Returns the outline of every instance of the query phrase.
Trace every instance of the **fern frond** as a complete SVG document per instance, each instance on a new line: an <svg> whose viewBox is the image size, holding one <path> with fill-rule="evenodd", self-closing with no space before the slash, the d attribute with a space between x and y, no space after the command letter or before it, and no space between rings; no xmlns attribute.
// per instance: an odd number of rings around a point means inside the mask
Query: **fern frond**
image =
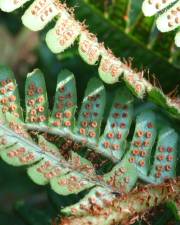
<svg viewBox="0 0 180 225"><path fill-rule="evenodd" d="M142 180L148 183L160 184L169 178L176 177L176 169L178 145L178 132L171 127L171 123L166 123L160 126L158 124L158 118L156 113L148 109L136 116L134 110L136 108L135 99L130 92L127 87L117 88L104 131L101 129L106 101L106 90L102 82L98 78L93 78L89 81L77 120L76 121L75 115L77 107L77 97L75 79L73 74L69 70L64 70L59 74L52 113L50 112L44 78L42 72L37 69L27 76L25 87L25 92L26 118L24 122L22 117L17 118L17 114L10 110L9 101L6 102L7 110L3 112L4 102L0 104L1 109L0 122L0 154L2 159L13 166L21 166L25 165L29 166L27 173L34 182L40 185L50 184L52 189L57 193L61 195L65 195L76 194L84 190L88 191L85 197L74 205L62 210L62 213L75 216L74 221L79 221L79 215L82 222L93 220L93 225L100 221L104 224L111 224L114 219L117 223L126 219L124 213L119 215L118 207L125 207L123 201L116 196L124 196L134 188L138 181ZM100 154L114 162L114 166L110 171L98 176L93 165L90 161L69 149L70 157L66 160L57 146L47 141L44 137L37 133L38 145L27 130L41 131L40 132L53 134L62 138L68 140L81 144L84 149L93 150L95 154ZM149 195L154 199L148 206L144 201L141 208L140 202L135 203L134 209L138 214L154 206L155 195L159 200L157 203L163 202L166 191L167 186L163 184L154 189L150 187ZM12 76L12 72L5 67L1 67L0 73L7 76L2 76L6 80L1 80L1 88L8 89L9 85L7 81ZM114 213L111 215L107 214L107 221L102 217L100 212L106 213L110 210ZM18 93L16 82L12 80L12 89ZM7 96L7 92L2 91L0 95L0 100ZM137 193L132 195L132 201L139 197ZM15 101L16 108L21 109L19 102ZM128 198L127 202L131 202L131 193ZM135 124L135 129L132 129L132 120ZM162 195L161 188L165 191ZM97 218L95 213L99 213Z"/></svg>
<svg viewBox="0 0 180 225"><path fill-rule="evenodd" d="M43 3L36 0L26 11L22 18L24 25L33 30L39 30L43 29L50 20L56 16L59 18L54 28L47 33L46 40L48 46L53 52L58 53L63 51L74 43L76 39L80 38L79 45L79 51L85 62L91 65L97 63L100 55L101 59L99 69L99 74L103 81L110 84L118 82L122 78L127 84L134 94L140 98L144 98L145 94L149 96L149 92L153 91L154 87L143 77L143 73L137 73L131 68L125 64L119 59L113 55L110 51L105 48L103 43L98 43L96 37L87 30L84 25L75 19L70 9L69 9L58 1L54 0L50 0ZM171 101L171 99L166 96L162 93L165 103L163 105L170 114L178 119L180 116L179 105ZM4 0L0 0L0 5L1 9L5 11L12 11L24 4L26 2L22 1L19 5L12 1L7 1L4 4ZM159 105L156 95L150 95L152 101ZM7 2L11 3L9 9L7 3Z"/></svg>

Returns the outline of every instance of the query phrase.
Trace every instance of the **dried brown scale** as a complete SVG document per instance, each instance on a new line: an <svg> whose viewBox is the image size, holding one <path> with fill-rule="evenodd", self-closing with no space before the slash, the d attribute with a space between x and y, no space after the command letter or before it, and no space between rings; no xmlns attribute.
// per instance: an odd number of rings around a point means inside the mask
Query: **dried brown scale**
<svg viewBox="0 0 180 225"><path fill-rule="evenodd" d="M109 219L109 225L118 225L119 223L124 224L128 224L134 221L136 218L143 217L147 211L151 210L150 209L167 201L170 199L175 199L179 197L180 191L180 177L172 180L167 180L166 182L159 185L148 185L135 190L121 197L115 199L110 206L99 209L97 215L97 210L92 207L90 209L88 212L90 215L79 217L72 216L68 218L63 218L59 225L77 225L81 224L86 225L95 225L104 224L105 220ZM114 214L114 218L110 219L107 216L110 215L110 212ZM96 219L92 220L91 215ZM154 191L156 191L156 196L154 195ZM105 217L106 214L106 219Z"/></svg>

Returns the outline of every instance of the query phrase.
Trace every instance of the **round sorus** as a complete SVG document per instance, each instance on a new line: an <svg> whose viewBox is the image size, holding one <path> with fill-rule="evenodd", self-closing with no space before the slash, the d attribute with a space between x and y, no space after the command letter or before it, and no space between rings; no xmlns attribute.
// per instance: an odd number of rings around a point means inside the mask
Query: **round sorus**
<svg viewBox="0 0 180 225"><path fill-rule="evenodd" d="M135 158L134 157L130 157L129 160L130 163L134 163L135 162Z"/></svg>
<svg viewBox="0 0 180 225"><path fill-rule="evenodd" d="M38 120L41 122L43 122L47 119L46 118L44 115L40 115L42 116L39 116Z"/></svg>
<svg viewBox="0 0 180 225"><path fill-rule="evenodd" d="M6 95L6 89L5 88L1 88L0 91L0 93L4 95L5 93Z"/></svg>
<svg viewBox="0 0 180 225"><path fill-rule="evenodd" d="M42 103L44 101L44 97L42 96L41 96L37 98L37 102L40 103Z"/></svg>
<svg viewBox="0 0 180 225"><path fill-rule="evenodd" d="M103 143L104 147L105 148L109 148L110 147L110 143L106 141L106 142Z"/></svg>
<svg viewBox="0 0 180 225"><path fill-rule="evenodd" d="M141 157L145 157L146 153L145 151L140 151L140 155Z"/></svg>
<svg viewBox="0 0 180 225"><path fill-rule="evenodd" d="M112 146L113 150L119 150L119 146L120 148L119 144L113 144Z"/></svg>
<svg viewBox="0 0 180 225"><path fill-rule="evenodd" d="M142 137L144 133L142 132L144 131L139 130L138 129L136 133L138 137Z"/></svg>
<svg viewBox="0 0 180 225"><path fill-rule="evenodd" d="M28 93L29 96L34 96L34 94L35 94L33 90L29 90Z"/></svg>
<svg viewBox="0 0 180 225"><path fill-rule="evenodd" d="M163 166L161 165L157 165L156 168L157 171L163 171Z"/></svg>
<svg viewBox="0 0 180 225"><path fill-rule="evenodd" d="M86 121L82 121L81 123L82 127L87 127L88 126L88 122Z"/></svg>
<svg viewBox="0 0 180 225"><path fill-rule="evenodd" d="M172 147L168 147L167 150L169 153L173 151L173 148Z"/></svg>
<svg viewBox="0 0 180 225"><path fill-rule="evenodd" d="M80 134L82 135L86 135L86 130L84 128L80 128L79 131Z"/></svg>
<svg viewBox="0 0 180 225"><path fill-rule="evenodd" d="M108 138L110 139L114 138L114 134L111 132L110 131L107 135Z"/></svg>
<svg viewBox="0 0 180 225"><path fill-rule="evenodd" d="M66 127L70 127L71 126L71 122L69 121L65 121L64 124Z"/></svg>
<svg viewBox="0 0 180 225"><path fill-rule="evenodd" d="M9 107L9 111L13 112L14 111L18 108L17 107L16 105L10 105Z"/></svg>
<svg viewBox="0 0 180 225"><path fill-rule="evenodd" d="M166 171L170 171L172 169L171 165L165 165L165 169Z"/></svg>
<svg viewBox="0 0 180 225"><path fill-rule="evenodd" d="M117 134L117 139L121 139L122 138L122 134L123 133L119 132Z"/></svg>
<svg viewBox="0 0 180 225"><path fill-rule="evenodd" d="M8 98L10 102L14 102L16 100L16 96L14 95L10 95L12 96L8 96L10 97Z"/></svg>
<svg viewBox="0 0 180 225"><path fill-rule="evenodd" d="M90 137L92 138L96 137L96 133L94 131L90 131L89 134Z"/></svg>
<svg viewBox="0 0 180 225"><path fill-rule="evenodd" d="M124 123L120 123L120 128L122 128L122 129L126 127L126 124Z"/></svg>
<svg viewBox="0 0 180 225"><path fill-rule="evenodd" d="M52 123L54 127L55 125L57 127L61 125L60 121L55 121Z"/></svg>
<svg viewBox="0 0 180 225"><path fill-rule="evenodd" d="M128 115L128 113L123 113L122 116L124 118L126 118Z"/></svg>
<svg viewBox="0 0 180 225"><path fill-rule="evenodd" d="M6 81L4 80L2 80L1 83L2 86L6 86Z"/></svg>
<svg viewBox="0 0 180 225"><path fill-rule="evenodd" d="M147 138L151 138L152 137L152 133L148 131L147 133L146 131L146 136Z"/></svg>
<svg viewBox="0 0 180 225"><path fill-rule="evenodd" d="M88 110L92 109L92 105L88 103L88 104L85 105L85 108Z"/></svg>
<svg viewBox="0 0 180 225"><path fill-rule="evenodd" d="M113 112L113 116L115 119L119 118L120 114L116 112L114 114Z"/></svg>
<svg viewBox="0 0 180 225"><path fill-rule="evenodd" d="M56 112L55 117L59 119L62 118L62 113L60 112Z"/></svg>
<svg viewBox="0 0 180 225"><path fill-rule="evenodd" d="M134 149L132 152L133 155L139 155L139 151L140 152L138 149Z"/></svg>
<svg viewBox="0 0 180 225"><path fill-rule="evenodd" d="M59 91L62 92L66 91L65 90L65 88L66 87L63 86L59 87Z"/></svg>
<svg viewBox="0 0 180 225"><path fill-rule="evenodd" d="M165 156L163 155L159 155L158 154L157 159L160 161L164 160Z"/></svg>
<svg viewBox="0 0 180 225"><path fill-rule="evenodd" d="M168 155L167 157L167 161L172 161L173 160L173 156L172 155Z"/></svg>
<svg viewBox="0 0 180 225"><path fill-rule="evenodd" d="M34 106L35 102L35 100L31 99L29 100L28 101L28 105L30 106Z"/></svg>
<svg viewBox="0 0 180 225"><path fill-rule="evenodd" d="M43 88L42 87L38 87L36 91L37 91L38 94L42 94L43 92Z"/></svg>
<svg viewBox="0 0 180 225"><path fill-rule="evenodd" d="M139 162L139 166L144 167L145 165L145 161L144 160L140 160Z"/></svg>
<svg viewBox="0 0 180 225"><path fill-rule="evenodd" d="M160 152L164 152L165 148L163 146L159 146L158 149Z"/></svg>
<svg viewBox="0 0 180 225"><path fill-rule="evenodd" d="M38 112L44 112L44 107L43 106L39 106L37 109Z"/></svg>
<svg viewBox="0 0 180 225"><path fill-rule="evenodd" d="M71 111L66 111L64 114L65 117L67 118L71 118L72 114Z"/></svg>
<svg viewBox="0 0 180 225"><path fill-rule="evenodd" d="M98 122L94 121L92 122L91 123L91 127L96 128L97 127L97 123Z"/></svg>

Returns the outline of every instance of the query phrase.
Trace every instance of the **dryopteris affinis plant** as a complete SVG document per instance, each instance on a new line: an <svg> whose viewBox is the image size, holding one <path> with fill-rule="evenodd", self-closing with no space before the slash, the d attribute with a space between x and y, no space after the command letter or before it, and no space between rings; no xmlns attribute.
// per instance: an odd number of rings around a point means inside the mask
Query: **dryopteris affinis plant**
<svg viewBox="0 0 180 225"><path fill-rule="evenodd" d="M73 119L76 107L76 91L74 85L67 86L73 93L58 96L58 109L64 112L57 111L57 105L53 108L52 115L48 118L49 113L44 82L41 75L37 75L32 86L27 84L26 101L26 123L15 121L14 116L23 117L21 108L18 102L18 94L11 85L11 78L4 83L8 90L1 88L5 95L2 99L2 111L5 113L9 111L2 120L2 158L9 163L15 165L35 164L27 170L31 178L38 184L45 184L50 182L52 189L58 193L64 195L75 193L91 188L90 192L76 205L65 208L62 212L73 217L63 219L61 224L91 224L115 224L126 222L136 213L140 214L152 207L169 199L177 199L179 192L179 179L166 183L162 183L164 179L175 177L178 143L178 133L169 124L164 128L155 125L159 119L159 113L155 115L151 110L138 115L134 135L128 135L132 120L135 115L133 111L133 97L125 87L117 93L115 100L121 100L119 105L113 107L107 122L104 134L99 138L101 124L105 102L105 90L101 82L97 80L90 81L86 95L91 91L94 95L84 99L77 123ZM56 1L35 1L26 12L23 17L23 22L26 26L35 31L43 29L48 22L54 17L58 18L56 27L48 32L46 39L48 45L54 53L60 53L73 44L75 40L79 39L79 53L88 64L95 65L101 57L99 69L100 76L105 82L110 83L118 82L120 77L125 81L128 87L137 97L142 98L146 96L159 105L174 118L179 119L179 107L178 103L165 96L160 90L154 87L143 78L143 73L136 72L113 55L111 51L106 49L102 43L98 43L97 38L87 30L84 25L75 20L71 11L64 5ZM60 136L67 142L62 146L63 150L72 149L71 142L80 143L83 147L93 150L96 154L100 154L116 163L111 171L102 175L97 175L93 166L88 160L70 151L69 160L65 160L57 148L45 140L42 136L38 135L39 143L35 144L25 130L33 130ZM154 183L154 185L146 187L142 190L145 196L139 195L135 192L130 192L127 197L124 193L129 192L136 184L138 178L148 183ZM0 1L1 8L6 11L11 11L28 1ZM65 80L62 84L74 80L71 75L68 80L69 72L63 72ZM41 72L35 71L29 76L29 80ZM136 204L131 207L132 200L136 200ZM11 91L15 92L10 98L9 94ZM92 105L85 101L93 101ZM60 92L64 93L64 87ZM60 79L64 77L61 73ZM127 102L128 108L124 102Z"/></svg>
<svg viewBox="0 0 180 225"><path fill-rule="evenodd" d="M115 96L107 119L103 121L104 109L106 102L106 90L102 82L96 78L92 78L89 82L76 120L77 98L76 87L74 75L69 70L63 70L58 77L53 109L50 114L44 77L40 70L36 69L27 76L25 87L25 121L20 103L17 85L11 70L1 65L0 70L0 104L1 108L0 123L0 154L2 159L13 166L28 166L27 173L36 184L43 185L50 183L52 190L61 195L76 194L86 189L88 193L77 203L62 209L61 213L66 215L62 220L61 224L103 224L125 224L135 216L140 216L150 208L169 200L178 201L180 188L179 179L176 174L176 165L178 161L179 133L172 121L167 122L168 116L152 108L144 110L140 113L137 109L139 104L143 104L141 99L137 104L138 99L132 95L129 89L123 85L116 90ZM93 158L100 158L99 155L107 158L113 162L113 168L99 174ZM45 138L47 133L60 137L61 141L57 145L55 138L50 142ZM143 182L151 184L149 185L137 190L137 185ZM94 151L93 157L85 157L84 152ZM100 126L104 123L105 127L104 132ZM132 120L136 124L134 129L132 125ZM104 167L102 161L98 168ZM35 134L30 131L35 131Z"/></svg>

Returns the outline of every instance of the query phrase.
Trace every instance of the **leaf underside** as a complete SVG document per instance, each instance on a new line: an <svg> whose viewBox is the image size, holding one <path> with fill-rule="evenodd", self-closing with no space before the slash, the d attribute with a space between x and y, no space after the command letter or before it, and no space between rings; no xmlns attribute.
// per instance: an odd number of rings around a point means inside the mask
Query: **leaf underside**
<svg viewBox="0 0 180 225"><path fill-rule="evenodd" d="M96 78L92 78L87 85L85 93L78 115L76 115L77 105L77 97L75 79L73 74L69 70L64 70L58 75L56 90L52 112L50 112L47 95L46 87L43 75L41 71L37 69L27 75L25 90L26 96L25 101L26 109L25 122L21 114L22 109L17 99L19 99L17 87L14 79L9 83L9 79L12 79L12 73L7 67L1 66L0 71L3 78L0 84L0 99L7 98L7 101L1 101L0 105L2 110L0 122L0 152L1 158L9 164L15 166L28 166L27 173L34 182L40 185L50 184L51 188L57 193L61 195L65 195L76 194L84 190L89 190L86 196L77 203L62 210L64 214L81 216L86 214L91 209L92 205L96 205L101 208L107 207L117 196L131 191L135 186L138 181L142 180L148 183L161 184L165 179L176 177L176 170L178 146L178 131L169 123L159 126L159 118L156 112L149 109L135 115L136 104L135 103L136 98L132 94L127 87L123 86L117 88L112 105L109 111L105 127L102 129L104 113L104 108L106 104L106 89L101 81ZM46 138L37 133L36 135L38 139L37 143L29 134L28 130L32 130L40 132L53 134L62 138L62 140L70 140L77 144L81 144L83 148L92 150L96 156L97 153L113 161L114 167L108 172L98 175L94 166L90 161L79 154L68 149L70 155L67 160L61 152L61 144L57 146L46 140ZM112 217L108 217L108 220L103 222L103 224L111 224ZM11 104L11 98L16 94L17 98L13 98L14 110L12 110ZM12 89L17 91L14 94L8 84L12 84ZM6 112L2 109L6 106ZM135 123L135 129L131 126ZM143 210L148 207L143 206Z"/></svg>

